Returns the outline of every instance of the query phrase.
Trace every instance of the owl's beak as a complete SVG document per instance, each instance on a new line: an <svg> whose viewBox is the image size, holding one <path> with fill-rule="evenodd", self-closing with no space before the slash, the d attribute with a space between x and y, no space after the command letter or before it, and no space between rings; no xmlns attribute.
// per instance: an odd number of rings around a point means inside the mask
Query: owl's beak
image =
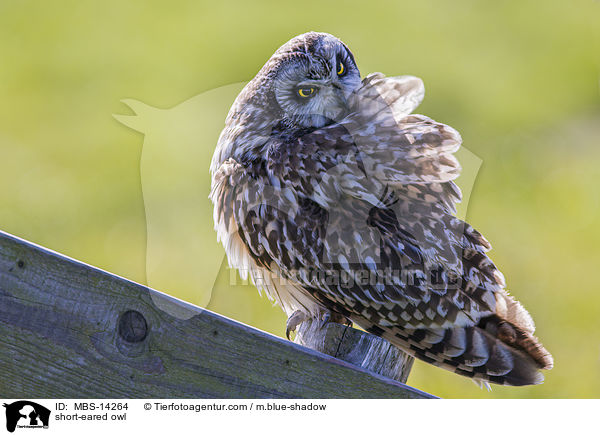
<svg viewBox="0 0 600 435"><path fill-rule="evenodd" d="M344 90L336 83L332 83L329 89L329 94L331 99L329 105L329 112L327 116L334 121L338 121L347 114L349 110L349 106Z"/></svg>
<svg viewBox="0 0 600 435"><path fill-rule="evenodd" d="M338 82L332 82L330 85L336 98L339 103L340 107L346 110L348 109L349 105L348 106L347 96L342 87Z"/></svg>

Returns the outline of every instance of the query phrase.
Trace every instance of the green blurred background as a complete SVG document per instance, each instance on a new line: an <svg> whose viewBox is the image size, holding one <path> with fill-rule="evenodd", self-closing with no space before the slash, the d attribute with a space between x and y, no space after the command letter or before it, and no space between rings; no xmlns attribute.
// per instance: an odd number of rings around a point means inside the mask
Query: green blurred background
<svg viewBox="0 0 600 435"><path fill-rule="evenodd" d="M424 79L428 95L418 111L459 129L467 148L484 160L468 206L468 219L495 245L491 255L506 276L509 289L529 309L537 323L539 336L555 357L555 369L547 373L545 385L524 388L494 387L492 392L478 389L471 381L417 362L408 384L447 398L600 398L600 285L594 275L600 266L600 169L600 95L600 2L594 0L478 2L474 1L366 2L267 2L129 1L0 1L0 229L139 282L146 283L146 217L140 172L143 136L114 120L112 113L132 114L119 100L131 97L160 108L169 108L211 89L251 79L276 48L295 35L310 30L326 31L343 39L353 51L363 75L377 70L389 75L412 74ZM283 313L249 286L229 287L229 273L223 265L207 307L225 315L282 336L285 319ZM169 293L195 303L202 303L184 281L170 287ZM215 246L200 263L223 256L212 235L206 246ZM208 168L198 167L201 183L209 184ZM215 143L198 143L209 156Z"/></svg>

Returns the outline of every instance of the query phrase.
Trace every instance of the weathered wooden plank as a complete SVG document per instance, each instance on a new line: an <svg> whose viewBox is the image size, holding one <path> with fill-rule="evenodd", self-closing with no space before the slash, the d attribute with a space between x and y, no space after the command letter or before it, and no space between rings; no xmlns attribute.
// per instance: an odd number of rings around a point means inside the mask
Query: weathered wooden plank
<svg viewBox="0 0 600 435"><path fill-rule="evenodd" d="M182 302L156 291L60 255L0 231L0 397L101 398L185 397L190 398L357 398L423 398L432 396L397 382L202 309Z"/></svg>

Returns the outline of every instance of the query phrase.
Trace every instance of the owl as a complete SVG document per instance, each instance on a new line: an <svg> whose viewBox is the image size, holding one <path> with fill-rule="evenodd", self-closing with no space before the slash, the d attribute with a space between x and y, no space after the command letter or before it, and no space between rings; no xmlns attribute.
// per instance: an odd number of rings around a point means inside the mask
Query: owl
<svg viewBox="0 0 600 435"><path fill-rule="evenodd" d="M486 254L492 248L486 239L467 223L455 217L455 205L462 195L454 181L461 169L453 154L462 142L457 130L413 112L425 96L422 80L412 76L388 77L376 72L362 79L352 52L342 41L326 33L309 32L295 37L278 49L237 97L230 110L211 162L211 199L213 203L215 230L227 253L229 262L288 314L287 335L306 319L352 323L386 340L416 358L480 382L519 386L542 383L544 377L539 370L553 367L553 358L534 335L534 324L527 310L506 291L504 277Z"/></svg>

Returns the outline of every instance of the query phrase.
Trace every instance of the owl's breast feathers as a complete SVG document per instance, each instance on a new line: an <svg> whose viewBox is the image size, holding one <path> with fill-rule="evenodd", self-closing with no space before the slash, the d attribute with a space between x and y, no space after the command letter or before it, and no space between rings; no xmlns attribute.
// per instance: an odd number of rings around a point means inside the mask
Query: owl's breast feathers
<svg viewBox="0 0 600 435"><path fill-rule="evenodd" d="M533 321L525 309L506 292L503 276L485 253L492 247L479 232L453 215L460 191L453 181L461 169L453 155L462 141L456 130L423 116L410 114L424 96L421 81L412 77L386 78L379 74L367 77L352 100L353 112L341 121L290 140L274 134L267 139L262 157L244 162L229 157L213 175L212 197L216 227L232 266L250 272L255 284L280 303L289 314L299 308L315 316L322 308L340 313L367 330L381 336L415 357L477 380L514 385L540 383L544 378L538 370L552 368L552 357L535 338Z"/></svg>

